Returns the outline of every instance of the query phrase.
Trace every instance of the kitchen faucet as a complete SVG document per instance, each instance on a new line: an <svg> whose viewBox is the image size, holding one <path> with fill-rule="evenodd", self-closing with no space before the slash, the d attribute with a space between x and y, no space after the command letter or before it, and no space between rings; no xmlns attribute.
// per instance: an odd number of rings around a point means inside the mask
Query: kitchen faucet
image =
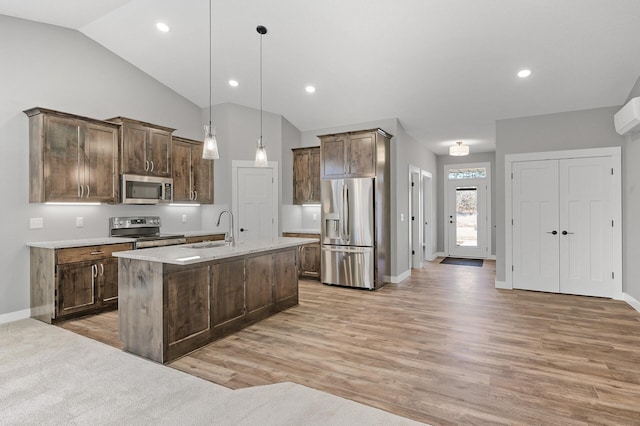
<svg viewBox="0 0 640 426"><path fill-rule="evenodd" d="M230 224L229 231L225 233L225 243L234 247L236 246L236 244L233 233L234 224L233 215L231 211L227 210L222 210L224 211L221 211L217 221L216 226L220 226L220 224L221 218L224 213L228 213L228 214L230 218Z"/></svg>

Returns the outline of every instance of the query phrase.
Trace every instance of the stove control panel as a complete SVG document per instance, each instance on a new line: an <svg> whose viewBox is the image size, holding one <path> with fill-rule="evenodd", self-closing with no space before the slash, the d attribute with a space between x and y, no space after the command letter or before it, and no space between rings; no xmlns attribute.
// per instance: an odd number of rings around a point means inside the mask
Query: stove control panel
<svg viewBox="0 0 640 426"><path fill-rule="evenodd" d="M161 221L159 216L141 216L137 217L110 217L109 222L110 229L135 228L143 228L150 227L159 228L161 225Z"/></svg>

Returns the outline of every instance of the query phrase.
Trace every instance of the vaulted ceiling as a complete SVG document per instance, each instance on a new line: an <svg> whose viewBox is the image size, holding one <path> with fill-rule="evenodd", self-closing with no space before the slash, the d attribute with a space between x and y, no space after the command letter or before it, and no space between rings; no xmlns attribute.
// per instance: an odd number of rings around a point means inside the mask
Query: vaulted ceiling
<svg viewBox="0 0 640 426"><path fill-rule="evenodd" d="M472 153L495 149L495 120L500 119L623 104L640 73L640 0L212 0L213 104L231 102L259 108L259 38L255 26L265 25L269 32L263 38L264 110L281 114L302 131L367 121L397 117L408 133L439 155L459 139L471 145ZM0 13L78 30L201 107L209 105L209 0L0 0ZM160 33L154 25L160 20L172 27L169 33ZM515 74L526 67L532 70L531 76L521 80ZM309 83L318 89L312 95L304 91ZM228 79L238 80L239 87L228 86Z"/></svg>

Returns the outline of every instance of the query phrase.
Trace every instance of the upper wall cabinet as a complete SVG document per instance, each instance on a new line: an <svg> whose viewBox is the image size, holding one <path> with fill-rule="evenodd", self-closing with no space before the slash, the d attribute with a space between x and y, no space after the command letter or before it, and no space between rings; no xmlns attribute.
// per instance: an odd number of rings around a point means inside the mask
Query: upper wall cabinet
<svg viewBox="0 0 640 426"><path fill-rule="evenodd" d="M320 203L320 147L312 147L310 148L300 148L292 149L293 153L293 204Z"/></svg>
<svg viewBox="0 0 640 426"><path fill-rule="evenodd" d="M121 125L121 173L165 177L171 177L171 153L171 142L173 129L121 117L116 117L106 120Z"/></svg>
<svg viewBox="0 0 640 426"><path fill-rule="evenodd" d="M177 137L173 137L172 148L173 198L174 202L187 203L213 204L213 199L214 186L213 173L214 169L213 160L202 159L203 142Z"/></svg>
<svg viewBox="0 0 640 426"><path fill-rule="evenodd" d="M35 108L25 111L29 117L30 160L29 165L29 202L80 202L84 201L114 203L118 201L118 130L119 126L93 119L41 108Z"/></svg>
<svg viewBox="0 0 640 426"><path fill-rule="evenodd" d="M378 138L384 138L389 139L392 137L380 129L319 136L321 143L321 178L367 177L376 177L377 142Z"/></svg>

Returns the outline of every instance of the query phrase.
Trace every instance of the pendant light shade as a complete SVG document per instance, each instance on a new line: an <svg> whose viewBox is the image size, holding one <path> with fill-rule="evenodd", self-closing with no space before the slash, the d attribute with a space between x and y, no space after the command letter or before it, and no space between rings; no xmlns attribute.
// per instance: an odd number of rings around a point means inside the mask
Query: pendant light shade
<svg viewBox="0 0 640 426"><path fill-rule="evenodd" d="M256 30L260 36L260 136L257 141L256 153L255 158L255 167L266 167L268 164L266 148L264 142L262 133L263 129L263 118L262 95L262 39L263 35L267 33L267 28L261 25L256 28Z"/></svg>
<svg viewBox="0 0 640 426"><path fill-rule="evenodd" d="M205 137L204 138L204 144L202 158L212 160L219 159L219 156L217 142L215 134L215 127L210 124L204 126Z"/></svg>
<svg viewBox="0 0 640 426"><path fill-rule="evenodd" d="M469 146L467 145L463 145L462 141L457 141L455 146L450 146L449 149L449 155L454 156L464 156L469 154Z"/></svg>
<svg viewBox="0 0 640 426"><path fill-rule="evenodd" d="M212 124L212 19L211 0L209 0L209 124L204 126L204 143L202 155L202 158L212 160L219 159L217 140L215 134L215 128Z"/></svg>

